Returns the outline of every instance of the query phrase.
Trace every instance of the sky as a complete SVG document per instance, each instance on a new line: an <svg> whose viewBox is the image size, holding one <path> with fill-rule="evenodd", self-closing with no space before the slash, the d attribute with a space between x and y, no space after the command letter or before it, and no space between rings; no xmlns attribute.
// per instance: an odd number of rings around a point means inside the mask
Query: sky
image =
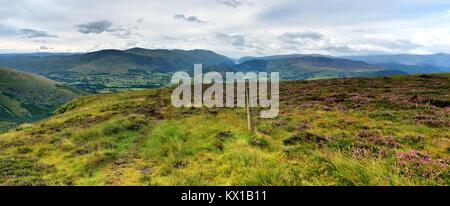
<svg viewBox="0 0 450 206"><path fill-rule="evenodd" d="M231 57L275 55L296 53L307 54L319 54L339 56L352 55L396 54L403 53L417 54L450 53L450 1L446 0L269 0L63 0L0 0L0 53L35 52L87 52L105 49L126 49L136 47L152 49L207 49Z"/></svg>

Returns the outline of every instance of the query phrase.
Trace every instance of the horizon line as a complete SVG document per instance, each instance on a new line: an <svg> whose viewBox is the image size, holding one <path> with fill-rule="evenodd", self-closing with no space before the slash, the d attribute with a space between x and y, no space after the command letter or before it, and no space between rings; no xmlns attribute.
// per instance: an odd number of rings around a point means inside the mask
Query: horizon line
<svg viewBox="0 0 450 206"><path fill-rule="evenodd" d="M422 54L414 53L385 53L363 54L355 54L335 55L316 53L283 53L279 54L257 55L249 55L237 57L233 57L219 53L215 51L206 49L198 49L200 48L192 49L176 49L154 48L133 47L125 49L111 48L88 51L83 52L81 51L77 52L63 51L28 51L6 52L1 52L0 50L0 55L23 55L30 54L28 55L37 54L68 54L66 55L75 54L84 54L97 52L111 50L121 51L125 51L134 49L155 50L167 50L172 51L176 50L187 51L194 51L198 50L214 52L215 53L227 57L231 59L240 59L248 57L260 58L265 57L277 56L298 55L312 56L317 55L333 57L343 57L366 56L385 56L408 55L424 56L437 55L450 55L450 53L441 52L433 53ZM7 50L6 48L2 50Z"/></svg>

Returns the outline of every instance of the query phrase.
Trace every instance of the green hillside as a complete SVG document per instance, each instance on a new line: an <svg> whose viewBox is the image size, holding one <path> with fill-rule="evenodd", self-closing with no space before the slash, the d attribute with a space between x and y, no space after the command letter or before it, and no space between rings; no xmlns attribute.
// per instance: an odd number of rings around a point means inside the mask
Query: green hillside
<svg viewBox="0 0 450 206"><path fill-rule="evenodd" d="M10 69L0 68L0 129L26 122L30 122L47 117L59 106L84 94L84 92L61 85L53 81L37 75L17 71Z"/></svg>
<svg viewBox="0 0 450 206"><path fill-rule="evenodd" d="M256 122L258 132L254 134L247 131L245 109L172 108L170 101L171 89L157 89L82 97L59 108L56 115L39 123L22 126L15 131L0 135L0 185L321 185L450 185L450 96L450 74L440 75L397 76L374 78L360 78L283 82L281 86L280 116L276 119L260 120Z"/></svg>
<svg viewBox="0 0 450 206"><path fill-rule="evenodd" d="M84 90L94 92L111 92L129 90L136 90L148 88L154 88L166 85L170 82L170 77L174 71L192 71L193 65L199 63L207 65L224 64L234 64L230 59L226 57L207 50L169 50L159 49L153 50L138 48L124 50L103 50L82 54L32 54L0 55L0 66L13 68L42 75L50 79Z"/></svg>

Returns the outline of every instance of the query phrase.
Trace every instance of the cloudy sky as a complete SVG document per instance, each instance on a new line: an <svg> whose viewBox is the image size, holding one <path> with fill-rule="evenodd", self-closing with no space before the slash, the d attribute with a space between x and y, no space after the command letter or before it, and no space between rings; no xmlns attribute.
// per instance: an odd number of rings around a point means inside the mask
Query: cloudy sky
<svg viewBox="0 0 450 206"><path fill-rule="evenodd" d="M409 53L422 54L445 52L450 54L450 1L446 0L261 0L63 0L0 0L0 53L27 52L84 52L105 49L124 49L133 47L179 49L207 49L233 57L297 53L313 53L337 55Z"/></svg>

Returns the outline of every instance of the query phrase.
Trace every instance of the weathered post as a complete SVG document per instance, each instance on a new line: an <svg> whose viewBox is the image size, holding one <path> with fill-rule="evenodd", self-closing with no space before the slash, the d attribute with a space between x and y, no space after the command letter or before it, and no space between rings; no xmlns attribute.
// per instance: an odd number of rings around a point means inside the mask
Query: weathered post
<svg viewBox="0 0 450 206"><path fill-rule="evenodd" d="M248 86L246 89L246 102L247 114L248 124L248 128L250 132L254 132L254 128L253 115L251 104L250 90Z"/></svg>
<svg viewBox="0 0 450 206"><path fill-rule="evenodd" d="M153 103L148 105L148 110L149 116L155 117L157 119L162 119L162 110L164 103L163 101L162 90L161 88L157 88L156 90L155 88L155 93L152 95L148 96L148 101Z"/></svg>

